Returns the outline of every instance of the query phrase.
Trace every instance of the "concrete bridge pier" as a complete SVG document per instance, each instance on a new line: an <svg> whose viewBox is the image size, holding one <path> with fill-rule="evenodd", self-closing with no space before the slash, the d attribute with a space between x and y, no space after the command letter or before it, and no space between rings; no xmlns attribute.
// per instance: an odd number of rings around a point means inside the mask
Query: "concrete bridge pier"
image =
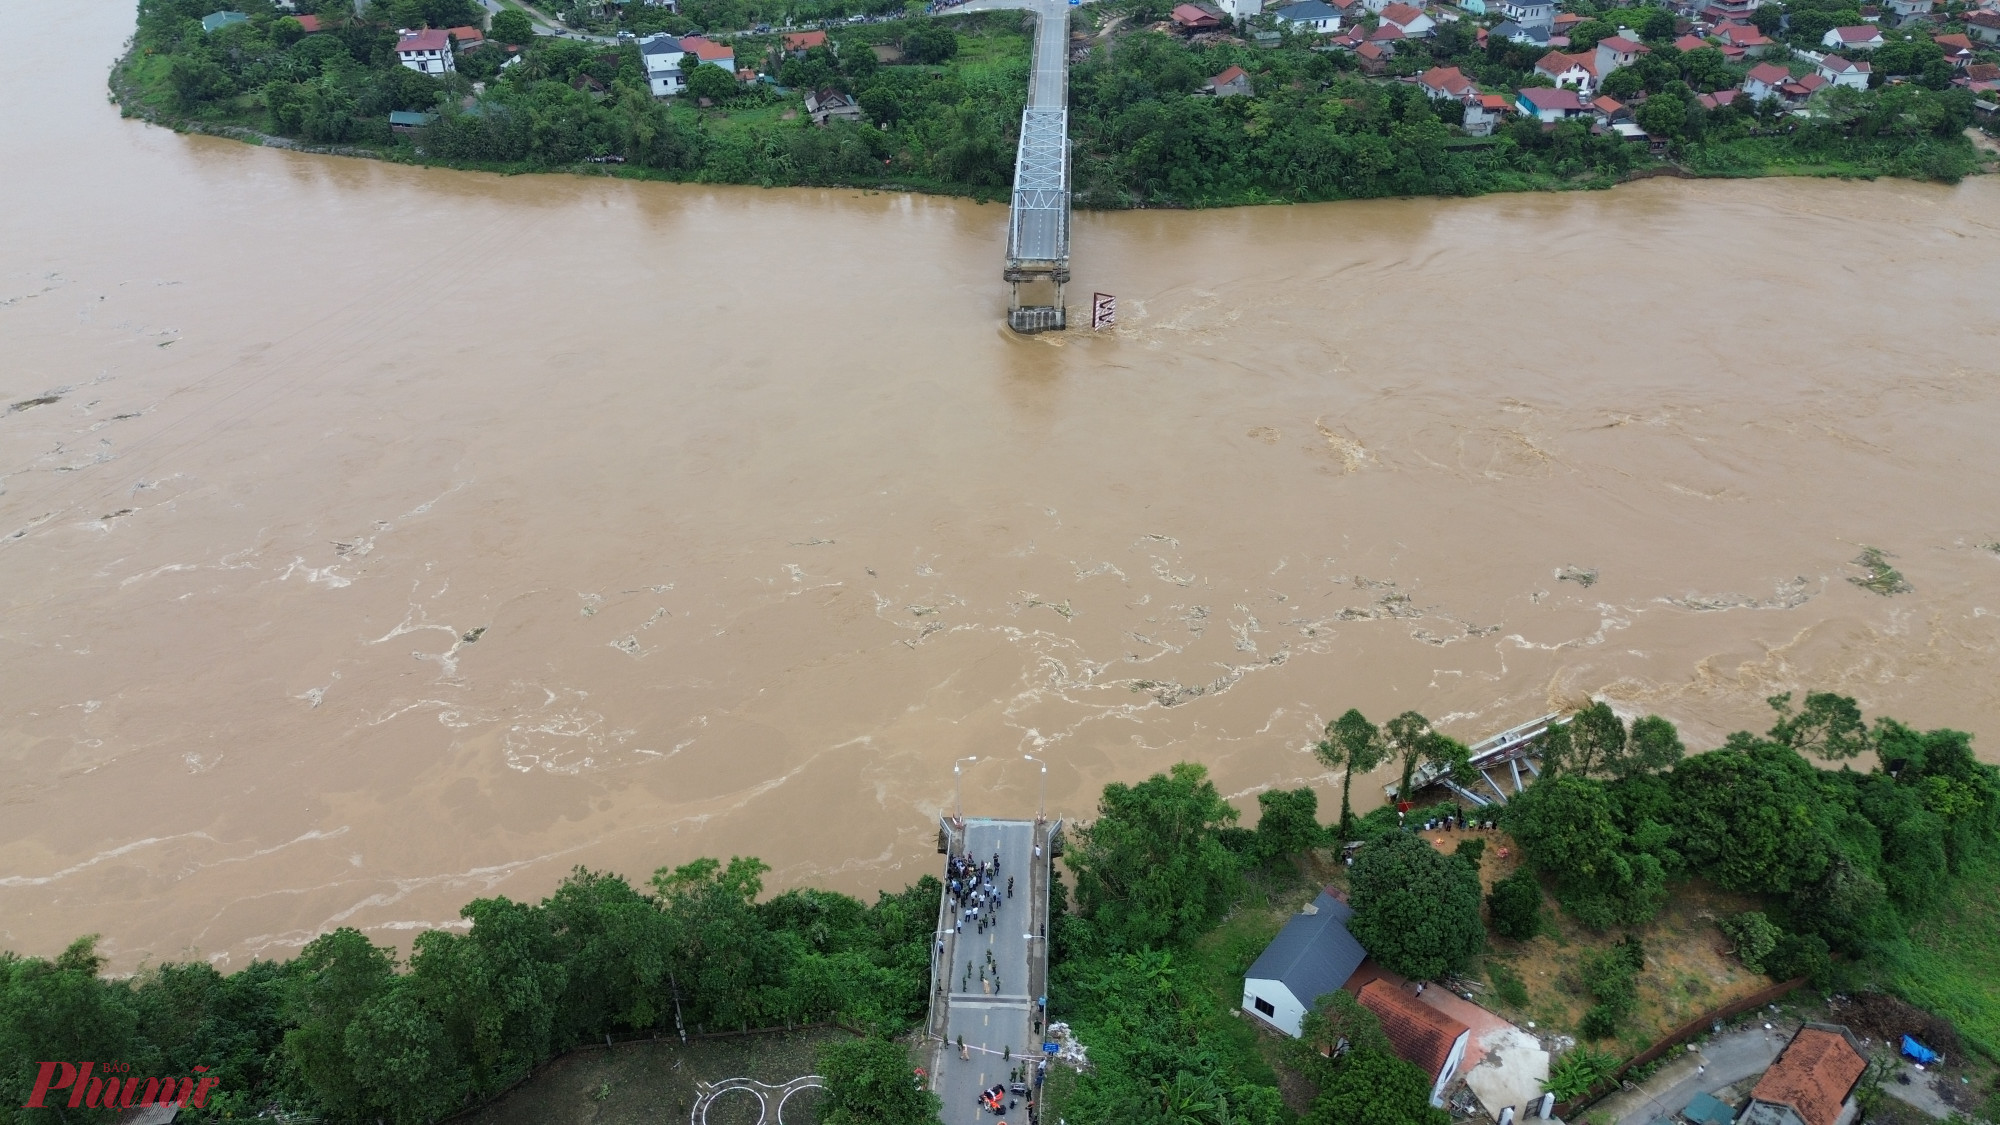
<svg viewBox="0 0 2000 1125"><path fill-rule="evenodd" d="M1065 291L1069 276L1067 269L1038 269L1008 268L1003 275L1010 284L1009 324L1016 332L1027 333L1066 329Z"/></svg>

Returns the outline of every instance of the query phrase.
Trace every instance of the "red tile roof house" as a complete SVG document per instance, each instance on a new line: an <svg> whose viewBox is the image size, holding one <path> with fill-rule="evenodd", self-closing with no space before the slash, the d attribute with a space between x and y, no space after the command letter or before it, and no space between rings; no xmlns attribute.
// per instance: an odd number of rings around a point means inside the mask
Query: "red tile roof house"
<svg viewBox="0 0 2000 1125"><path fill-rule="evenodd" d="M1674 41L1674 47L1683 53L1711 46L1706 40L1689 32Z"/></svg>
<svg viewBox="0 0 2000 1125"><path fill-rule="evenodd" d="M1648 48L1635 41L1619 36L1611 36L1599 41L1596 47L1593 63L1596 74L1600 78L1622 67L1632 65L1640 55L1650 53Z"/></svg>
<svg viewBox="0 0 2000 1125"><path fill-rule="evenodd" d="M307 33L316 33L322 30L319 17L315 14L303 14L290 17L296 20Z"/></svg>
<svg viewBox="0 0 2000 1125"><path fill-rule="evenodd" d="M1224 71L1210 78L1206 88L1216 97L1246 96L1252 92L1249 76L1240 66L1231 66Z"/></svg>
<svg viewBox="0 0 2000 1125"><path fill-rule="evenodd" d="M786 55L795 58L803 58L807 51L813 48L827 45L826 33L822 29L803 32L787 33L782 36L782 49Z"/></svg>
<svg viewBox="0 0 2000 1125"><path fill-rule="evenodd" d="M1391 45L1372 42L1364 42L1355 49L1354 53L1359 61L1360 69L1366 74L1377 74L1381 73L1394 53Z"/></svg>
<svg viewBox="0 0 2000 1125"><path fill-rule="evenodd" d="M1975 49L1965 35L1957 34L1934 35L1933 42L1943 49L1945 57L1957 69L1964 69L1974 61Z"/></svg>
<svg viewBox="0 0 2000 1125"><path fill-rule="evenodd" d="M1873 50L1885 44L1878 26L1864 24L1833 28L1826 32L1822 39L1822 46L1838 49Z"/></svg>
<svg viewBox="0 0 2000 1125"><path fill-rule="evenodd" d="M1790 81L1791 77L1787 67L1774 63L1764 63L1751 68L1743 83L1744 92L1754 101L1759 102L1777 93L1782 85Z"/></svg>
<svg viewBox="0 0 2000 1125"><path fill-rule="evenodd" d="M1838 1025L1808 1023L1801 1029L1752 1090L1750 1104L1738 1119L1739 1125L1845 1125L1854 1119L1856 1109L1852 1094L1868 1064L1848 1029Z"/></svg>
<svg viewBox="0 0 2000 1125"><path fill-rule="evenodd" d="M483 46L485 41L482 31L468 25L451 28L447 31L458 51L463 52L474 50Z"/></svg>
<svg viewBox="0 0 2000 1125"><path fill-rule="evenodd" d="M1419 9L1408 3L1390 3L1381 10L1382 24L1396 27L1405 37L1415 38L1428 36L1433 33L1436 25L1435 21Z"/></svg>
<svg viewBox="0 0 2000 1125"><path fill-rule="evenodd" d="M1176 27L1184 31L1212 30L1221 26L1223 21L1220 15L1192 4L1180 4L1171 11L1171 20Z"/></svg>
<svg viewBox="0 0 2000 1125"><path fill-rule="evenodd" d="M698 36L685 36L679 42L685 53L696 55L699 64L716 65L733 75L736 70L733 47L722 45Z"/></svg>
<svg viewBox="0 0 2000 1125"><path fill-rule="evenodd" d="M1753 26L1745 26L1731 24L1718 29L1718 37L1725 45L1740 48L1745 54L1753 57L1762 55L1773 45L1773 41Z"/></svg>
<svg viewBox="0 0 2000 1125"><path fill-rule="evenodd" d="M404 29L396 48L398 60L402 66L425 74L439 74L456 71L449 33L442 29L427 29L416 31Z"/></svg>
<svg viewBox="0 0 2000 1125"><path fill-rule="evenodd" d="M1462 100L1466 95L1478 92L1475 84L1456 67L1432 67L1418 76L1418 84L1432 100Z"/></svg>
<svg viewBox="0 0 2000 1125"><path fill-rule="evenodd" d="M1536 63L1535 72L1551 80L1557 88L1570 87L1588 93L1596 84L1595 60L1582 55L1570 55L1559 52L1551 52Z"/></svg>
<svg viewBox="0 0 2000 1125"><path fill-rule="evenodd" d="M1422 1069L1433 1082L1429 1104L1441 1108L1445 1090L1457 1075L1470 1039L1469 1027L1383 978L1375 978L1362 986L1356 996L1357 1001L1376 1015L1396 1055Z"/></svg>
<svg viewBox="0 0 2000 1125"><path fill-rule="evenodd" d="M1705 93L1698 95L1697 101L1706 109L1711 110L1734 104L1738 98L1743 96L1744 91L1736 89L1728 89L1712 93Z"/></svg>
<svg viewBox="0 0 2000 1125"><path fill-rule="evenodd" d="M1850 61L1838 55L1828 54L1818 63L1818 75L1830 83L1861 90L1868 88L1871 65L1868 61Z"/></svg>

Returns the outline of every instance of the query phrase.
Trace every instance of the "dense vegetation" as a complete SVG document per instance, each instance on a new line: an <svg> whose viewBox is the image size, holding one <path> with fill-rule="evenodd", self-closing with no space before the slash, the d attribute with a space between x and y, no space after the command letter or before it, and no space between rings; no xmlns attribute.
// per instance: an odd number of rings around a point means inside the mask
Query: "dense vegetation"
<svg viewBox="0 0 2000 1125"><path fill-rule="evenodd" d="M1599 703L1573 718L1547 760L1544 777L1506 807L1503 821L1568 915L1593 928L1638 925L1656 914L1674 882L1698 875L1723 889L1758 896L1766 907L1723 922L1745 965L1781 980L1803 975L1823 987L1852 987L1876 979L1903 986L1920 951L1910 940L1914 925L1968 887L1989 887L2000 850L2000 771L1974 759L1968 734L1950 730L1919 731L1887 717L1866 726L1853 699L1815 692L1796 710L1789 695L1772 698L1778 721L1764 737L1738 732L1719 750L1680 759L1675 745L1650 751L1640 745L1647 719L1628 729ZM1609 979L1586 1030L1600 1036L1615 1030L1627 985ZM1521 894L1494 888L1495 925L1520 933L1531 926ZM1866 772L1815 767L1803 754L1843 763L1868 751L1881 763Z"/></svg>
<svg viewBox="0 0 2000 1125"><path fill-rule="evenodd" d="M226 0L142 0L132 53L114 81L130 108L177 120L241 126L316 144L366 146L402 159L533 170L617 159L621 173L710 182L777 184L890 184L993 197L1009 184L1029 47L1018 18L1009 14L846 24L804 58L781 58L769 33L733 38L739 66L764 66L780 85L738 82L719 68L694 68L690 96L664 101L650 96L636 45L536 36L517 9L495 17L488 48L460 54L457 73L429 77L396 65L393 27L480 22L472 0L374 0L363 20L342 0L326 0L315 35L262 0L240 0L251 20L205 33L196 20ZM1360 76L1350 54L1315 50L1300 36L1266 51L1227 42L1197 45L1127 25L1071 69L1076 198L1080 206L1197 205L1605 186L1658 161L1646 148L1577 119L1552 127L1514 117L1491 139L1462 136L1457 103L1434 103L1413 85ZM1707 174L1837 173L1955 180L1978 166L1961 132L1971 121L1971 95L1951 87L1936 45L1899 41L1880 50L1878 74L1911 75L1915 80L1867 91L1825 90L1807 117L1788 116L1776 103L1703 108L1698 96L1741 80L1716 49L1676 50L1673 20L1660 8L1622 12L1650 38L1651 54L1607 78L1606 93L1641 102L1637 117L1681 166ZM743 28L758 20L831 15L842 0L813 0L768 8L736 0L691 0L681 15L645 4L571 6L575 22L601 32ZM1478 47L1468 22L1445 25L1435 40L1402 43L1389 75L1410 75L1432 65L1455 65L1496 92L1547 83L1531 71L1540 52L1496 38ZM855 95L865 120L813 127L803 113L802 92L829 85ZM1201 93L1207 79L1234 64L1253 74L1255 96L1217 99ZM438 113L438 121L404 139L390 132L389 112ZM1580 43L1616 30L1610 19L1582 24ZM898 47L901 65L879 65L874 45ZM1151 14L1130 0L1106 9L1129 17Z"/></svg>
<svg viewBox="0 0 2000 1125"><path fill-rule="evenodd" d="M904 1049L880 1036L909 1028L923 1012L938 881L929 877L870 906L838 894L796 889L759 902L763 864L739 857L659 870L643 892L618 877L579 870L539 905L482 898L461 911L470 929L421 934L407 965L350 928L319 937L288 963L257 961L227 976L204 964L169 964L111 981L86 937L52 960L0 953L0 1051L9 1106L23 1103L38 1059L123 1059L135 1073L184 1073L204 1064L223 1084L198 1121L277 1106L337 1121L427 1122L495 1094L561 1050L614 1033L742 1028L838 1018L876 1033L824 1052L829 1121L919 1122L936 1113L934 1099L910 1086ZM1687 756L1670 724L1651 716L1628 726L1601 703L1583 709L1544 744L1544 774L1502 813L1529 864L1493 888L1488 903L1495 933L1521 939L1541 929L1543 886L1573 918L1597 928L1631 927L1650 918L1675 882L1697 877L1761 900L1762 908L1718 920L1745 965L1780 979L1804 975L1823 987L1887 986L1951 1018L1974 1047L2000 1052L1990 975L2000 964L1992 889L2000 883L2000 769L1975 761L1967 734L1864 719L1852 699L1813 693L1796 708L1786 696L1767 735L1735 734L1718 750ZM1309 1125L1443 1125L1422 1075L1390 1052L1373 1017L1343 993L1325 999L1296 1044L1268 1045L1232 1010L1243 970L1270 932L1230 921L1306 894L1301 854L1344 839L1363 841L1348 877L1356 933L1382 963L1419 979L1460 972L1483 947L1475 841L1445 856L1402 827L1394 808L1376 809L1337 835L1321 826L1312 789L1265 792L1251 830L1197 765L1183 763L1134 785L1107 785L1095 819L1073 828L1067 859L1075 901L1060 878L1052 889L1050 1009L1087 1043L1094 1066L1063 1091L1060 1113L1079 1125L1275 1125L1288 1119L1273 1063L1294 1076ZM1577 973L1592 1002L1577 1031L1589 1038L1612 1038L1632 1011L1649 952L1633 933L1579 957ZM1410 749L1413 764L1461 765L1466 750L1409 712L1370 736L1358 713L1329 725L1326 756ZM1574 1051L1551 1081L1585 1090L1612 1067L1611 1057ZM1867 752L1880 763L1863 773L1846 764Z"/></svg>
<svg viewBox="0 0 2000 1125"><path fill-rule="evenodd" d="M492 897L464 907L468 932L428 931L417 938L407 967L352 928L325 934L287 963L257 961L227 976L204 963L166 964L129 979L106 979L91 937L80 939L53 961L0 953L0 1099L10 1120L43 1121L44 1113L22 1109L36 1072L28 1060L121 1060L137 1075L185 1074L200 1064L222 1080L204 1110L184 1109L181 1121L253 1116L271 1104L337 1121L429 1122L496 1094L557 1053L608 1034L739 1029L838 1019L878 1033L898 1032L922 1017L928 983L928 948L941 886L928 876L898 894L882 894L872 908L842 894L795 889L758 903L764 864L738 857L724 864L710 858L657 872L647 893L618 876L578 870L538 906ZM839 1057L838 1107L882 1089L882 1049L862 1040ZM897 1061L892 1093L909 1092L907 1062ZM69 1110L67 1121L110 1119L86 1110Z"/></svg>

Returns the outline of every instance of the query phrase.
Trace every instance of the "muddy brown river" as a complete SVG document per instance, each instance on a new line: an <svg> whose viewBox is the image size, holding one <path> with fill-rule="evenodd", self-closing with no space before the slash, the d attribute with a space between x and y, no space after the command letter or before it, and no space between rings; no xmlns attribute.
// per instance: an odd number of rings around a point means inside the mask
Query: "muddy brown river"
<svg viewBox="0 0 2000 1125"><path fill-rule="evenodd" d="M968 813L1031 811L1045 759L1051 812L1088 815L1100 786L1195 758L1247 809L1261 788L1313 783L1331 810L1339 789L1309 752L1322 723L1352 705L1379 719L1415 707L1468 740L1593 695L1676 720L1697 748L1768 719L1767 694L1811 688L1853 693L1870 712L1974 730L1989 761L2000 746L2000 424L2000 183L1645 182L1607 193L1077 216L1075 294L1116 293L1117 330L1022 339L1004 329L1003 208L900 194L663 186L567 176L490 177L278 152L120 121L102 86L131 22L127 6L30 0L0 6L0 92L0 525L0 946L44 955L91 931L123 969L166 958L281 956L340 924L398 944L483 894L539 898L575 865L644 875L703 854L765 856L774 887L812 882L866 895L929 871L960 757ZM1866 545L1887 551L1914 591L1886 598L1849 582Z"/></svg>

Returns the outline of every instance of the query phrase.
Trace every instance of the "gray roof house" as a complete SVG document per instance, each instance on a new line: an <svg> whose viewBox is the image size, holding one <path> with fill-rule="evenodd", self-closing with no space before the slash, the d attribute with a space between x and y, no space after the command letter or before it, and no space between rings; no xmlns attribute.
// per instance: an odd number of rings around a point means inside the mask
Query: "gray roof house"
<svg viewBox="0 0 2000 1125"><path fill-rule="evenodd" d="M1303 0L1273 10L1270 14L1290 25L1295 32L1310 34L1331 34L1341 31L1342 19L1340 12L1319 0Z"/></svg>
<svg viewBox="0 0 2000 1125"><path fill-rule="evenodd" d="M1345 926L1354 914L1351 908L1324 890L1300 914L1294 915L1246 973L1242 1008L1266 1024L1297 1038L1301 1033L1303 1020L1321 998L1343 987L1366 956L1366 952Z"/></svg>

